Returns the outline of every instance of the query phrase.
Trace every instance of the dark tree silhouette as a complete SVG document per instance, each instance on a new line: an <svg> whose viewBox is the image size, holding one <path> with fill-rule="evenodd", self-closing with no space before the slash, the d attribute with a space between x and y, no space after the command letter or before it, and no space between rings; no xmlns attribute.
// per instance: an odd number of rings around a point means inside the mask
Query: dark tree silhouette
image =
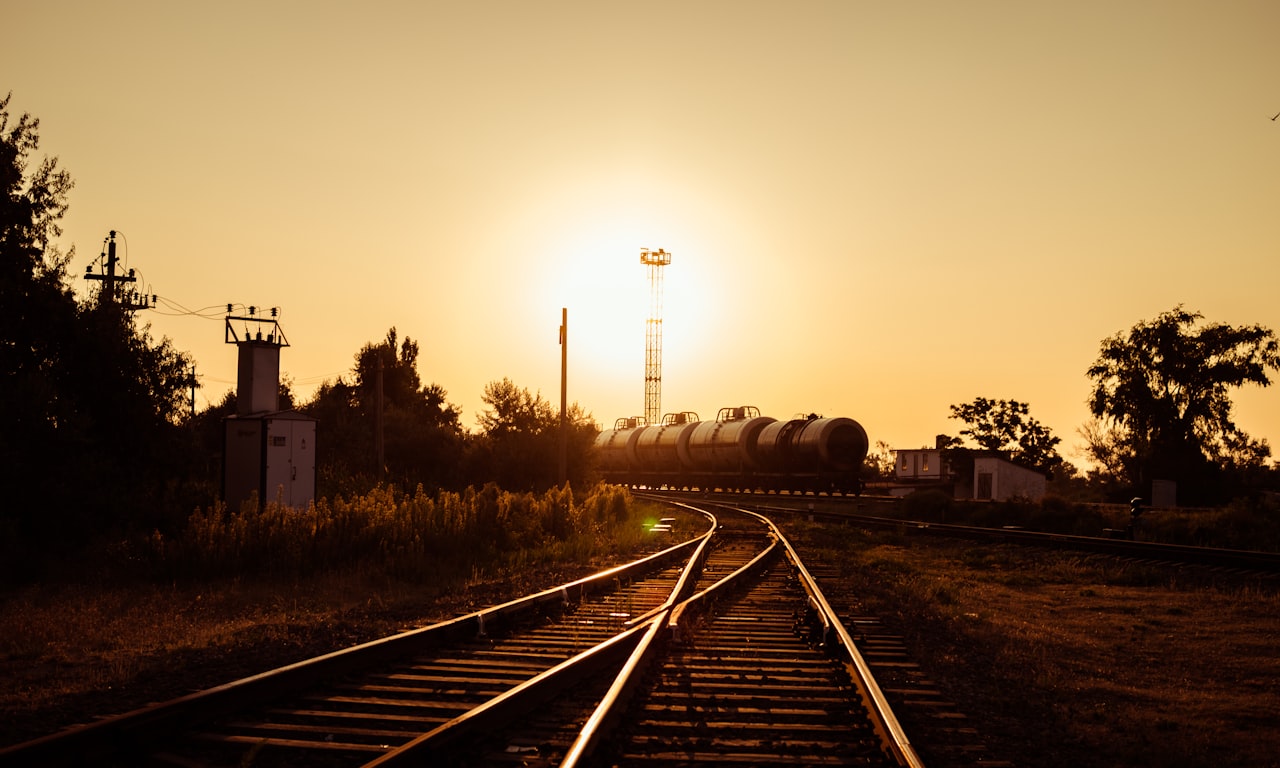
<svg viewBox="0 0 1280 768"><path fill-rule="evenodd" d="M1063 460L1056 449L1061 439L1052 435L1050 430L1029 415L1029 404L1013 400L993 400L980 396L970 403L950 406L953 417L969 425L959 433L974 440L981 449L1007 453L1012 462L1050 474L1062 466Z"/></svg>
<svg viewBox="0 0 1280 768"><path fill-rule="evenodd" d="M1084 431L1091 453L1101 466L1119 468L1130 488L1139 493L1154 479L1169 479L1179 483L1179 498L1200 503L1215 501L1230 490L1223 485L1227 473L1256 469L1271 455L1266 440L1253 440L1233 423L1230 389L1248 384L1270 385L1269 372L1280 368L1277 340L1272 331L1258 325L1236 327L1217 323L1203 323L1203 315L1178 307L1104 340L1097 360L1086 372L1095 384L1088 402L1092 414L1100 421Z"/></svg>
<svg viewBox="0 0 1280 768"><path fill-rule="evenodd" d="M510 490L544 490L557 484L559 471L560 419L558 411L538 394L533 394L506 378L486 385L482 400L489 407L476 418L482 431L473 442L468 462L468 476L475 482L493 481ZM576 402L568 407L567 463L570 483L587 483L591 473L591 447L599 430L591 416L583 412Z"/></svg>
<svg viewBox="0 0 1280 768"><path fill-rule="evenodd" d="M0 379L0 477L7 489L27 489L32 497L57 474L52 464L76 414L76 406L65 397L64 373L71 355L76 323L76 304L65 282L66 268L75 251L63 255L52 241L62 233L58 223L68 208L67 196L73 184L68 173L57 168L57 160L47 158L31 169L31 155L39 148L38 120L24 114L11 124L8 95L0 103L0 217ZM65 485L50 488L57 506L66 506ZM0 515L31 517L11 504Z"/></svg>
<svg viewBox="0 0 1280 768"><path fill-rule="evenodd" d="M74 248L64 254L56 245L73 182L53 157L33 164L32 155L39 147L38 121L25 114L13 122L7 95L0 103L0 291L0 403L0 480L37 503L5 506L0 521L13 541L57 532L59 540L75 542L109 530L164 524L166 486L182 471L182 451L175 449L189 363L167 341L153 342L146 329L137 331L132 313L115 302L91 300L79 306L67 284L67 266L74 257Z"/></svg>
<svg viewBox="0 0 1280 768"><path fill-rule="evenodd" d="M302 410L318 420L317 453L323 493L361 491L380 481L395 482L409 489L421 484L429 490L458 487L464 437L459 422L460 410L447 402L447 392L437 384L423 386L417 368L420 346L407 336L399 342L397 330L393 326L382 342L368 343L356 353L352 384L340 377L333 383L325 382ZM377 467L376 438L379 385L381 390L384 467Z"/></svg>

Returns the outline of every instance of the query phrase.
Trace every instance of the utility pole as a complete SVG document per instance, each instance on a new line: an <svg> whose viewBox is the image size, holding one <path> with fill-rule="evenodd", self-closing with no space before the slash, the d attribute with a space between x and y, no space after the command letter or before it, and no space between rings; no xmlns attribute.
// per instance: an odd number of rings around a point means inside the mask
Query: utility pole
<svg viewBox="0 0 1280 768"><path fill-rule="evenodd" d="M117 275L116 231L112 230L104 241L104 250L100 255L101 272L94 274L92 264L86 266L85 279L103 282L99 295L99 302L109 304L119 303L122 308L130 311L149 308L155 305L155 296L139 295L136 289L126 293L117 287L118 283L136 283L136 276L132 268L125 274Z"/></svg>
<svg viewBox="0 0 1280 768"><path fill-rule="evenodd" d="M559 458L559 483L562 487L567 481L567 452L568 432L567 397L567 308L562 308L562 321L559 334L561 350L561 392L560 415Z"/></svg>
<svg viewBox="0 0 1280 768"><path fill-rule="evenodd" d="M190 392L190 400L191 416L194 418L196 414L196 389L198 385L195 365L193 364L190 370L189 380Z"/></svg>
<svg viewBox="0 0 1280 768"><path fill-rule="evenodd" d="M375 410L375 446L377 465L377 473L380 480L385 476L384 414L384 365L380 349L377 357Z"/></svg>
<svg viewBox="0 0 1280 768"><path fill-rule="evenodd" d="M646 265L650 287L650 314L646 324L645 404L645 422L652 425L660 423L661 415L662 339L662 267L670 264L671 254L662 249L651 251L646 248L641 250L641 263Z"/></svg>

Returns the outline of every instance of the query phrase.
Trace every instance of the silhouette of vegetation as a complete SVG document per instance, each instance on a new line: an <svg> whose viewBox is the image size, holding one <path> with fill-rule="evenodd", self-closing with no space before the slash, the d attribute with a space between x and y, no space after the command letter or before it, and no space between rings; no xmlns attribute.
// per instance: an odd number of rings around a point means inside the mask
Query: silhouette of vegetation
<svg viewBox="0 0 1280 768"><path fill-rule="evenodd" d="M536 494L506 492L491 484L477 490L403 493L388 485L350 498L323 499L303 511L269 503L261 509L250 503L235 511L220 503L195 511L185 529L170 536L157 533L135 544L140 574L150 579L211 580L254 575L274 580L298 579L355 568L410 582L425 582L481 567L499 570L539 562L555 562L629 547L645 534L625 488L598 485L577 496L568 485Z"/></svg>
<svg viewBox="0 0 1280 768"><path fill-rule="evenodd" d="M983 450L1000 452L1008 456L1009 460L1028 468L1052 475L1061 469L1064 461L1055 448L1061 442L1051 431L1029 415L1029 404L1013 400L993 400L978 396L973 402L959 405L951 405L952 418L960 420L968 426L959 433L970 438ZM956 449L964 444L958 438L948 438L946 447Z"/></svg>
<svg viewBox="0 0 1280 768"><path fill-rule="evenodd" d="M456 490L492 483L509 490L541 492L559 485L560 417L557 409L541 397L505 378L487 385L481 399L488 407L476 418L481 431L471 435L460 428L458 407L447 403L446 392L437 385L423 385L417 371L419 345L408 337L399 342L396 328L390 329L383 342L366 344L356 355L351 384L343 378L324 383L300 410L319 420L317 456L321 496L363 494L385 482L407 489ZM580 488L592 483L591 447L599 427L575 402L568 408L567 481ZM377 467L376 435L379 376L381 384L384 467Z"/></svg>
<svg viewBox="0 0 1280 768"><path fill-rule="evenodd" d="M474 478L484 475L506 489L535 490L551 487L558 482L561 433L559 412L539 394L533 394L505 378L486 385L482 400L488 406L477 418L481 431L473 442L468 461L469 475ZM567 465L570 482L581 485L589 480L591 472L591 447L599 430L589 414L584 413L576 402L567 408Z"/></svg>
<svg viewBox="0 0 1280 768"><path fill-rule="evenodd" d="M37 536L47 542L41 555L60 545L76 545L105 532L164 523L165 500L185 468L178 426L189 361L166 340L154 341L146 328L137 329L132 314L109 294L80 304L68 285L67 267L75 257L74 248L63 254L56 244L73 181L54 158L32 159L39 147L38 120L26 114L13 119L9 95L0 101L0 301L7 318L0 328L0 481L8 488L40 488L40 505L4 505L0 512L0 540L10 543L2 557L12 569L27 567L35 554L21 544Z"/></svg>
<svg viewBox="0 0 1280 768"><path fill-rule="evenodd" d="M866 482L885 482L892 481L895 476L895 459L890 445L882 440L878 440L866 456L860 476Z"/></svg>
<svg viewBox="0 0 1280 768"><path fill-rule="evenodd" d="M419 345L407 336L401 342L393 326L381 342L367 344L356 353L351 384L341 377L331 383L326 381L300 410L319 421L317 448L321 495L362 493L383 482L392 482L409 489L421 484L430 489L461 487L459 472L465 437L459 422L460 409L448 403L446 391L436 384L423 385L417 369ZM382 404L383 465L378 467L377 438L379 396Z"/></svg>
<svg viewBox="0 0 1280 768"><path fill-rule="evenodd" d="M1264 469L1271 449L1265 440L1253 440L1233 423L1230 390L1247 384L1270 385L1269 372L1280 368L1280 354L1274 332L1259 325L1235 327L1218 323L1204 323L1202 314L1177 307L1149 321L1141 321L1128 331L1104 339L1098 359L1086 371L1095 384L1088 403L1096 422L1082 429L1090 454L1115 486L1145 497L1153 479L1176 480L1179 503L1201 504L1223 502L1241 489L1244 479Z"/></svg>

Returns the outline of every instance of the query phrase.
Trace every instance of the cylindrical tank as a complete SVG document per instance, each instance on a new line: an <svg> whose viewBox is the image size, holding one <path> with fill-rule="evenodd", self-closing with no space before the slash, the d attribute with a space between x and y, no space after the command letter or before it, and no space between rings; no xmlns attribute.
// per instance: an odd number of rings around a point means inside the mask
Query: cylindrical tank
<svg viewBox="0 0 1280 768"><path fill-rule="evenodd" d="M644 472L679 473L690 433L699 422L684 423L647 426L640 430L634 447L635 467Z"/></svg>
<svg viewBox="0 0 1280 768"><path fill-rule="evenodd" d="M796 433L807 421L803 419L792 419L784 421L776 421L765 426L758 435L756 447L758 461L763 470L769 472L786 472L792 470L794 463L792 445Z"/></svg>
<svg viewBox="0 0 1280 768"><path fill-rule="evenodd" d="M848 417L797 419L768 425L757 438L757 448L761 465L768 471L781 472L850 472L860 468L868 452L869 442L865 431L859 423Z"/></svg>
<svg viewBox="0 0 1280 768"><path fill-rule="evenodd" d="M868 452L869 442L864 428L856 421L844 417L813 419L806 422L793 439L794 456L798 466L819 468L825 470L849 472L860 468Z"/></svg>
<svg viewBox="0 0 1280 768"><path fill-rule="evenodd" d="M756 454L756 440L761 430L777 420L772 418L755 415L738 419L699 423L689 437L687 447L689 464L696 473L736 473L759 466Z"/></svg>
<svg viewBox="0 0 1280 768"><path fill-rule="evenodd" d="M626 472L632 468L636 462L635 449L642 427L632 427L628 428L617 428L601 432L596 438L594 445L596 451L598 467L603 473L617 473Z"/></svg>

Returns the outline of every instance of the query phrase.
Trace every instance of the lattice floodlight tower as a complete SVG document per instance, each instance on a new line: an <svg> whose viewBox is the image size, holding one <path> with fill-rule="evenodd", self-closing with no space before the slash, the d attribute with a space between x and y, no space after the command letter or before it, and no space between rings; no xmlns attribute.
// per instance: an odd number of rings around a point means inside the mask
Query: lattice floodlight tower
<svg viewBox="0 0 1280 768"><path fill-rule="evenodd" d="M641 250L641 263L646 265L650 287L650 312L646 324L645 403L645 419L648 424L660 424L661 412L662 342L662 268L671 263L671 254L662 249L651 251L646 248Z"/></svg>

